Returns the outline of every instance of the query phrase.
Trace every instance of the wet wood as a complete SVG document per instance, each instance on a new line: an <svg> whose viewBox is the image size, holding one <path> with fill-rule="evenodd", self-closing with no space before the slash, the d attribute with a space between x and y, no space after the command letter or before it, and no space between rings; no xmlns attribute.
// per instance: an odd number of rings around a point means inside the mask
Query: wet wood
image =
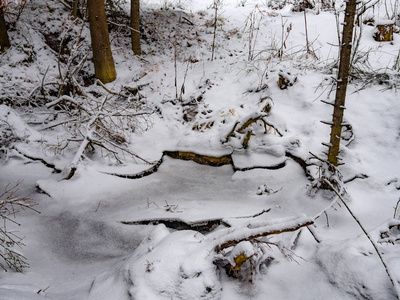
<svg viewBox="0 0 400 300"><path fill-rule="evenodd" d="M192 230L197 231L201 233L206 233L211 231L215 229L218 225L223 225L227 227L231 227L221 219L214 219L201 221L191 222L186 222L182 220L178 219L161 218L159 219L146 220L130 221L121 221L122 224L127 225L153 225L164 224L168 228L178 230Z"/></svg>
<svg viewBox="0 0 400 300"><path fill-rule="evenodd" d="M391 22L386 22L388 23L381 24L377 24L376 29L374 33L374 37L375 41L382 42L388 42L393 41L393 25L395 25Z"/></svg>
<svg viewBox="0 0 400 300"><path fill-rule="evenodd" d="M164 154L172 158L177 159L189 161L193 161L197 163L210 166L214 166L233 165L231 154L220 156L211 156L198 154L193 152L181 151L165 151Z"/></svg>

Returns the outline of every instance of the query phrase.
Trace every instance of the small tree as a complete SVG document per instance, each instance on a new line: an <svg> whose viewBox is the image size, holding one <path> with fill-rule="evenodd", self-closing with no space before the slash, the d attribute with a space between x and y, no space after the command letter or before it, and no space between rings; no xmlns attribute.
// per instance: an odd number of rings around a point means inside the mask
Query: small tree
<svg viewBox="0 0 400 300"><path fill-rule="evenodd" d="M95 77L104 83L115 81L116 75L114 61L112 56L108 30L106 17L104 0L88 0L87 5L88 5L89 19L93 57L93 61L95 69Z"/></svg>
<svg viewBox="0 0 400 300"><path fill-rule="evenodd" d="M140 31L140 0L131 0L131 37L132 49L135 55L141 55Z"/></svg>
<svg viewBox="0 0 400 300"><path fill-rule="evenodd" d="M350 0L346 2L345 14L342 38L342 43L340 49L340 58L339 71L337 81L337 87L335 99L333 116L328 157L329 162L336 166L338 165L338 156L340 147L341 133L343 122L343 116L345 107L346 89L347 91L348 78L351 66L350 62L351 58L352 45L354 25L355 16L356 12L357 0Z"/></svg>
<svg viewBox="0 0 400 300"><path fill-rule="evenodd" d="M6 24L4 14L4 5L5 7L4 1L0 0L0 53L6 51L10 46L9 38L8 36Z"/></svg>
<svg viewBox="0 0 400 300"><path fill-rule="evenodd" d="M72 10L71 14L74 19L76 19L78 15L78 10L79 0L74 0L72 4Z"/></svg>

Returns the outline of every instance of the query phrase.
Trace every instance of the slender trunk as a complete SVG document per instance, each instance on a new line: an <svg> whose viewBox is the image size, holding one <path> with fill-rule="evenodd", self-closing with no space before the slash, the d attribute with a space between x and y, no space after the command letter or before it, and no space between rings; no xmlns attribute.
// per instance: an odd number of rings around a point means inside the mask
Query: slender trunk
<svg viewBox="0 0 400 300"><path fill-rule="evenodd" d="M343 117L345 106L345 102L348 79L351 66L350 63L351 57L354 23L355 16L356 12L357 0L349 0L346 4L345 14L342 38L342 42L340 50L340 60L336 94L334 108L329 149L328 158L329 162L336 166L338 165L338 157L340 145L342 125L343 125Z"/></svg>
<svg viewBox="0 0 400 300"><path fill-rule="evenodd" d="M214 7L215 11L214 18L214 32L213 36L212 51L212 56L211 61L215 60L214 59L215 44L216 36L217 25L218 17L218 10L219 0L214 0Z"/></svg>
<svg viewBox="0 0 400 300"><path fill-rule="evenodd" d="M74 19L78 18L77 17L78 12L78 8L79 0L74 0L73 3L72 10L71 14Z"/></svg>
<svg viewBox="0 0 400 300"><path fill-rule="evenodd" d="M0 0L0 53L6 51L10 46L9 38L8 36L7 29L4 16L3 4L4 3Z"/></svg>
<svg viewBox="0 0 400 300"><path fill-rule="evenodd" d="M91 40L93 55L93 60L95 71L95 77L104 83L106 83L114 81L116 77L116 73L110 44L105 9L104 0L88 0L87 4L88 6Z"/></svg>
<svg viewBox="0 0 400 300"><path fill-rule="evenodd" d="M132 49L135 55L141 55L140 31L140 0L131 0L131 26L132 28L131 33L131 37Z"/></svg>

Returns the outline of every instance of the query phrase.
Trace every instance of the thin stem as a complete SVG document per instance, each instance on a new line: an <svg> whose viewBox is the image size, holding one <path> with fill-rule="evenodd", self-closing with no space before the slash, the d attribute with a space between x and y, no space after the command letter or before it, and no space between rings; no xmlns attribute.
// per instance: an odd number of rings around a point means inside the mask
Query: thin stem
<svg viewBox="0 0 400 300"><path fill-rule="evenodd" d="M214 59L215 46L216 34L217 27L218 13L218 8L219 0L214 0L215 15L214 18L214 31L213 35L212 52L212 56L211 61L215 60Z"/></svg>

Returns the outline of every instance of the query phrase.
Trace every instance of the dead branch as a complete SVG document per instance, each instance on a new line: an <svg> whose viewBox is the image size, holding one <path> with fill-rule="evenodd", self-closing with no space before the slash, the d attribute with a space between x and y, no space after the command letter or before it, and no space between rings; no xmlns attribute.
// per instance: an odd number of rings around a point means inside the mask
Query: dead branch
<svg viewBox="0 0 400 300"><path fill-rule="evenodd" d="M42 163L47 167L53 169L55 173L61 173L61 170L56 167L53 163L48 162L44 159L39 157L35 157L22 152L21 150L16 147L11 148L13 149L19 153L21 155L29 159L34 161L38 161Z"/></svg>
<svg viewBox="0 0 400 300"><path fill-rule="evenodd" d="M211 231L220 225L229 226L221 219L215 219L193 222L186 222L180 219L168 218L160 218L158 219L149 220L127 221L121 221L122 224L127 225L149 225L149 224L153 225L164 224L166 227L177 230L193 230L197 231L201 233L206 233Z"/></svg>
<svg viewBox="0 0 400 300"><path fill-rule="evenodd" d="M100 85L102 88L110 94L123 97L124 98L128 98L128 97L122 94L114 92L110 90L98 79L96 80L96 84Z"/></svg>
<svg viewBox="0 0 400 300"><path fill-rule="evenodd" d="M301 166L307 178L311 180L314 180L314 178L311 174L307 168L312 164L309 163L305 160L300 157L295 155L292 153L288 151L286 151L285 154L285 156L290 158Z"/></svg>
<svg viewBox="0 0 400 300"><path fill-rule="evenodd" d="M255 214L256 215L246 216L236 217L237 219L248 218L254 218L259 216L270 211L272 209L268 208L270 209L265 209L259 213Z"/></svg>
<svg viewBox="0 0 400 300"><path fill-rule="evenodd" d="M232 158L230 154L229 155L225 155L218 157L209 156L205 155L201 155L193 152L177 151L164 151L164 155L177 159L186 160L191 160L197 162L197 163L212 166L220 166L229 164L232 165Z"/></svg>
<svg viewBox="0 0 400 300"><path fill-rule="evenodd" d="M231 130L227 135L224 141L222 142L227 143L231 137L235 136L235 132L241 135L245 134L245 136L242 144L244 148L247 148L249 142L252 135L253 135L251 130L247 130L249 129L247 128L261 120L264 126L264 134L268 133L269 129L270 128L271 128L281 137L283 136L279 130L272 124L266 120L265 119L266 115L264 114L259 114L255 115L250 115L249 117L245 118L241 121L237 121L233 126Z"/></svg>
<svg viewBox="0 0 400 300"><path fill-rule="evenodd" d="M235 245L243 241L250 241L258 238L281 233L288 232L292 232L304 227L308 226L313 224L314 222L311 218L302 216L294 219L290 221L278 222L276 224L251 228L251 224L243 228L241 227L228 230L223 232L223 234L220 239L213 238L214 248L217 253L225 249Z"/></svg>
<svg viewBox="0 0 400 300"><path fill-rule="evenodd" d="M352 177L348 179L343 181L345 184L350 182L356 179L365 179L369 178L369 176L365 174L357 174Z"/></svg>
<svg viewBox="0 0 400 300"><path fill-rule="evenodd" d="M65 101L70 103L76 106L80 109L90 114L89 109L78 102L73 98L69 96L65 95L64 95L51 102L46 104L47 109L48 108L51 108L55 106L60 103L64 102Z"/></svg>
<svg viewBox="0 0 400 300"><path fill-rule="evenodd" d="M158 161L150 168L141 172L134 174L124 174L112 173L108 173L102 172L105 174L106 174L123 178L130 179L137 179L145 177L150 175L158 171L158 169L161 164L163 160L163 157Z"/></svg>

